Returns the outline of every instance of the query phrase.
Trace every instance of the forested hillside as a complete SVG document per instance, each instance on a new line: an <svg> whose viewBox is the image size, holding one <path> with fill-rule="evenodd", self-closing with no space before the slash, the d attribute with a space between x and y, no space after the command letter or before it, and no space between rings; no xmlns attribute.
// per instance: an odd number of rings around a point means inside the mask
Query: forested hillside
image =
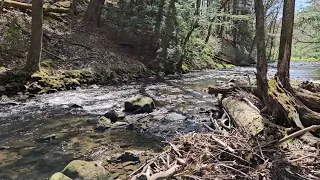
<svg viewBox="0 0 320 180"><path fill-rule="evenodd" d="M320 82L319 62L306 62L320 60L320 0L282 0L0 0L0 180L36 179L43 180L120 180L147 180L254 179L268 180L279 179L305 179L318 180L320 176ZM295 60L303 60L304 62L291 62Z"/></svg>

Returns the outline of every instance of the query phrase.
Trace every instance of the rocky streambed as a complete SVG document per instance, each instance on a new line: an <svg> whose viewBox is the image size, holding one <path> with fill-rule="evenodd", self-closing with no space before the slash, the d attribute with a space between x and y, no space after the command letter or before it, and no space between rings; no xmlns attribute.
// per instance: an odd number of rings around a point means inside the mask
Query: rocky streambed
<svg viewBox="0 0 320 180"><path fill-rule="evenodd" d="M101 87L96 85L83 89L79 88L75 90L58 92L51 94L44 94L31 98L13 102L9 100L0 102L0 179L48 179L52 174L62 171L72 160L83 160L87 162L95 161L94 167L102 167L114 178L125 179L147 159L155 153L162 151L166 140L170 140L176 133L199 132L206 132L207 128L203 126L202 122L209 121L208 111L217 105L216 98L205 91L209 85L229 82L233 80L247 82L247 75L254 76L253 68L235 68L237 69L213 71L215 70L197 72L183 75L182 77L167 77L163 79L148 79L135 83ZM155 108L149 113L124 112L125 102L129 99L135 97L150 97L154 100ZM115 121L111 121L101 118L112 110L121 116Z"/></svg>

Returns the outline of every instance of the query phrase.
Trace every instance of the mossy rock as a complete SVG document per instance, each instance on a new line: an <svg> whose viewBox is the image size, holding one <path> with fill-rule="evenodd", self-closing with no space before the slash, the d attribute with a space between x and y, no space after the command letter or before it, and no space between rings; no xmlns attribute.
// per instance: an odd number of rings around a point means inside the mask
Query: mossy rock
<svg viewBox="0 0 320 180"><path fill-rule="evenodd" d="M58 173L53 174L50 178L49 180L72 180L72 179L60 172L56 172Z"/></svg>
<svg viewBox="0 0 320 180"><path fill-rule="evenodd" d="M67 165L62 172L64 174L69 177L73 179L92 180L101 180L105 179L105 180L109 179L111 180L112 178L108 172L101 166L97 165L97 163L95 162L89 162L81 160L74 160Z"/></svg>
<svg viewBox="0 0 320 180"><path fill-rule="evenodd" d="M125 102L125 111L129 112L138 113L150 113L155 109L155 105L153 99L149 97L138 97L140 98L135 98L129 99L129 100Z"/></svg>
<svg viewBox="0 0 320 180"><path fill-rule="evenodd" d="M64 81L63 79L66 88L68 89L75 88L81 85L81 84L77 79L71 78L64 78Z"/></svg>
<svg viewBox="0 0 320 180"><path fill-rule="evenodd" d="M60 89L64 87L64 83L63 82L59 77L52 75L46 70L41 70L31 75L31 79L34 81L40 82L38 83L43 87L49 87L55 89Z"/></svg>
<svg viewBox="0 0 320 180"><path fill-rule="evenodd" d="M108 118L102 116L102 118L101 116L97 122L96 129L96 130L100 131L104 131L109 128L111 127L112 121Z"/></svg>

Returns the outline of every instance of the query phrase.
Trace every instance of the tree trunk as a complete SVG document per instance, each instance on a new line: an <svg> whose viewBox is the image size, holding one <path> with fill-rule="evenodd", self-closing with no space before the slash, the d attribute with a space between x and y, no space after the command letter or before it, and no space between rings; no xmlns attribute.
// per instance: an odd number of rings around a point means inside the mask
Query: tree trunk
<svg viewBox="0 0 320 180"><path fill-rule="evenodd" d="M88 24L91 22L96 26L99 27L100 25L101 14L104 3L104 0L91 0L89 3L88 7L84 15L83 21Z"/></svg>
<svg viewBox="0 0 320 180"><path fill-rule="evenodd" d="M237 20L233 20L232 34L233 38L233 45L235 48L237 44L238 34L238 22ZM233 0L232 13L232 15L237 15L238 13L238 0Z"/></svg>
<svg viewBox="0 0 320 180"><path fill-rule="evenodd" d="M295 0L284 0L283 15L281 33L280 42L279 53L277 69L277 75L279 78L282 84L287 90L291 90L290 81L290 77L289 73L290 65L291 52L292 42L293 31L294 19L295 4Z"/></svg>
<svg viewBox="0 0 320 180"><path fill-rule="evenodd" d="M155 25L155 29L153 34L151 38L151 43L153 43L153 41L156 41L158 45L159 40L159 36L161 31L161 23L163 19L164 9L164 7L166 0L161 0L159 6L158 12L157 13Z"/></svg>
<svg viewBox="0 0 320 180"><path fill-rule="evenodd" d="M4 0L1 0L0 5L0 13L4 12L3 11L4 5Z"/></svg>
<svg viewBox="0 0 320 180"><path fill-rule="evenodd" d="M70 11L71 15L76 15L77 13L77 0L71 0L70 9Z"/></svg>
<svg viewBox="0 0 320 180"><path fill-rule="evenodd" d="M25 68L28 72L32 73L40 70L40 63L42 47L43 27L42 28L43 16L43 0L33 0L32 3L32 15L31 34L31 38L30 47L28 53L27 60Z"/></svg>
<svg viewBox="0 0 320 180"><path fill-rule="evenodd" d="M207 44L210 38L212 32L213 24L213 23L215 19L215 17L212 17L210 21L210 22L207 35L205 41L206 45ZM223 2L222 3L218 10L220 11L223 10L223 9L225 6L230 0L226 0Z"/></svg>
<svg viewBox="0 0 320 180"><path fill-rule="evenodd" d="M254 2L256 18L256 30L257 50L257 67L256 65L257 71L256 75L258 90L262 92L264 102L266 102L268 84L267 79L267 64L266 53L265 40L264 13L264 9L263 0L255 0Z"/></svg>

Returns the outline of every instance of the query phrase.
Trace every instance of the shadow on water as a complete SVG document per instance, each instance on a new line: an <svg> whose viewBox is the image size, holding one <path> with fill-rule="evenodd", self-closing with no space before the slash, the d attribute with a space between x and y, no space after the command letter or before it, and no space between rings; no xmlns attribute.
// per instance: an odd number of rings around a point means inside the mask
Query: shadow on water
<svg viewBox="0 0 320 180"><path fill-rule="evenodd" d="M147 133L141 133L138 131L131 131L123 129L113 129L104 133L95 132L92 127L87 125L86 121L91 116L68 115L71 117L56 117L52 119L39 119L34 121L42 121L41 127L31 128L36 124L32 123L25 127L23 131L25 135L20 137L22 141L17 138L15 132L11 133L1 133L1 140L2 150L0 150L0 180L21 179L46 179L52 174L61 170L69 162L74 159L99 160L105 160L111 155L133 149L138 150L147 150L160 151L161 139L154 137ZM55 135L54 139L46 141L41 139L44 135L53 134ZM98 150L100 154L93 154Z"/></svg>

